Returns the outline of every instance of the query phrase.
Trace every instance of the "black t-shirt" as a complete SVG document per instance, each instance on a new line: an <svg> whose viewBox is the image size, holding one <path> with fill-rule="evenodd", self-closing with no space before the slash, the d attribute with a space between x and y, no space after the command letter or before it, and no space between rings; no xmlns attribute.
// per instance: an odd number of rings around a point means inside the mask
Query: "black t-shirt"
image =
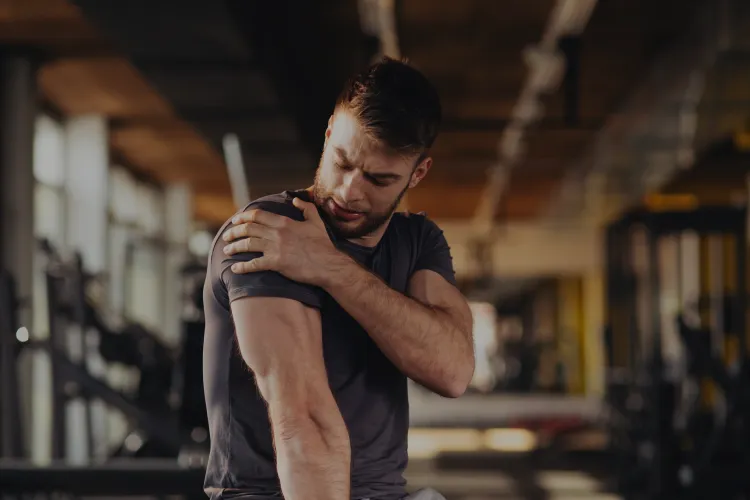
<svg viewBox="0 0 750 500"><path fill-rule="evenodd" d="M244 297L281 297L294 299L321 311L325 364L333 394L348 428L352 450L352 498L396 499L405 496L403 472L407 463L407 437L409 414L406 377L386 358L360 325L350 316L322 289L292 281L275 272L263 272L240 275L232 272L230 266L239 260L250 260L261 254L251 253L229 257L223 254L224 241L219 237L232 222L228 221L217 234L209 260L204 292L204 304L206 324L203 361L204 383L211 438L211 447L204 487L208 495L215 499L237 493L256 495L279 495L280 491L267 408L258 391L252 374L239 354L229 302ZM395 290L405 294L410 276L417 270L430 269L456 285L450 250L441 230L423 214L398 213L393 216L383 237L376 247L369 248L333 238L334 244L380 277ZM259 208L302 221L302 213L291 203L294 196L309 200L305 190L271 195L253 202L244 209Z"/></svg>

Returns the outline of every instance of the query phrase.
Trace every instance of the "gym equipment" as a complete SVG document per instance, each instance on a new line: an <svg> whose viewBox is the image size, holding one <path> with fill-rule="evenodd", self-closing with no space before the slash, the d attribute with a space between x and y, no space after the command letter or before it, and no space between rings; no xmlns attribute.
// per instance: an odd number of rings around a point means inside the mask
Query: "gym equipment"
<svg viewBox="0 0 750 500"><path fill-rule="evenodd" d="M21 438L23 434L19 409L18 387L16 358L19 347L19 343L16 337L16 332L20 325L17 318L17 313L19 304L16 294L15 284L12 275L4 269L0 269L0 458L17 458L23 455Z"/></svg>
<svg viewBox="0 0 750 500"><path fill-rule="evenodd" d="M176 365L175 386L181 402L179 412L180 425L191 430L194 438L208 437L208 420L204 395L202 370L197 368L202 366L203 341L205 329L205 322L203 308L203 287L206 275L206 267L204 262L187 263L181 271L183 291L182 332L182 350Z"/></svg>
<svg viewBox="0 0 750 500"><path fill-rule="evenodd" d="M661 212L633 211L607 229L607 296L608 324L604 334L608 359L607 398L612 450L620 461L619 491L626 499L687 498L715 498L719 487L722 498L735 498L750 492L750 398L746 394L750 381L750 363L746 339L747 294L746 290L747 214L745 208L707 207L688 212Z"/></svg>
<svg viewBox="0 0 750 500"><path fill-rule="evenodd" d="M85 467L73 467L55 464L43 467L19 462L0 462L0 495L16 495L9 498L19 498L31 494L62 495L73 497L91 496L108 497L171 495L180 495L189 500L198 500L206 497L202 490L206 470L202 467L182 467L175 460L153 459L140 459L138 460L113 460L109 463L92 465Z"/></svg>
<svg viewBox="0 0 750 500"><path fill-rule="evenodd" d="M50 351L55 386L53 400L53 456L61 459L64 455L65 404L73 397L82 396L87 402L96 398L121 411L138 430L137 439L126 440L113 456L178 457L182 450L208 440L191 438L191 430L181 426L172 396L172 378L175 367L174 354L156 336L141 325L131 323L118 330L111 330L87 293L87 286L93 277L85 275L80 255L67 262L47 241L42 241L41 246L48 259L46 274L47 280L50 339L42 346ZM129 397L113 389L90 373L86 363L87 335L90 331L98 334L98 353L107 361L136 367L141 375L135 397ZM68 344L70 327L79 332L81 346L77 361L71 358ZM90 424L87 429L89 441L93 441ZM196 391L192 385L184 391Z"/></svg>

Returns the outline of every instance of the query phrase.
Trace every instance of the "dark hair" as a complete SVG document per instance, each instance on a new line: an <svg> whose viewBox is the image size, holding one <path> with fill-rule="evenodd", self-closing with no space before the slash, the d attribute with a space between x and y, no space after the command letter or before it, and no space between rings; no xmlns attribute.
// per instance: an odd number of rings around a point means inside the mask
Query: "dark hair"
<svg viewBox="0 0 750 500"><path fill-rule="evenodd" d="M349 80L337 100L336 111L345 110L354 114L368 133L389 149L400 154L419 154L423 158L436 139L442 116L440 100L436 89L424 75L406 62L385 57Z"/></svg>

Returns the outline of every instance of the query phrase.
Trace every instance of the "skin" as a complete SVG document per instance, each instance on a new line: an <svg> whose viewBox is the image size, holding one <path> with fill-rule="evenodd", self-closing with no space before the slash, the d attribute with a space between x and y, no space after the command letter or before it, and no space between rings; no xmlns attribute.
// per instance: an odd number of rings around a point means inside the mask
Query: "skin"
<svg viewBox="0 0 750 500"><path fill-rule="evenodd" d="M231 306L240 351L249 368L253 371L259 391L266 402L272 427L278 473L284 498L291 500L350 500L350 445L347 429L330 390L323 360L320 312L291 299L255 297L235 300Z"/></svg>
<svg viewBox="0 0 750 500"><path fill-rule="evenodd" d="M433 160L428 157L415 165L418 157L390 154L360 126L356 118L344 111L338 111L329 122L324 150L312 191L314 204L296 198L293 203L303 212L305 220L301 222L260 210L250 210L237 215L233 220L234 225L224 233L225 253L260 252L262 257L233 265L232 270L237 273L276 271L293 280L323 288L364 328L383 352L404 374L436 393L448 397L459 397L466 389L474 372L474 356L471 312L465 299L457 289L436 272L419 270L411 276L406 296L399 293L334 246L325 229L324 219L335 232L353 242L364 246L375 246L380 241L401 198L407 190L417 186L429 171ZM359 214L354 221L341 216L334 204Z"/></svg>

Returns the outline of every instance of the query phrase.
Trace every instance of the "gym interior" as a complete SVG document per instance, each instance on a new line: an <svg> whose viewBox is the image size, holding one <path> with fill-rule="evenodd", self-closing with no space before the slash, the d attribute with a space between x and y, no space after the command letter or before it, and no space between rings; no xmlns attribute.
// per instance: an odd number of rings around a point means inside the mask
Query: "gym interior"
<svg viewBox="0 0 750 500"><path fill-rule="evenodd" d="M476 370L468 392L456 399L443 398L411 384L408 488L434 487L449 499L750 499L750 351L748 347L748 213L750 157L750 2L743 0L277 0L271 3L246 0L0 0L0 498L201 498L209 439L200 365L204 326L201 294L209 249L218 227L249 199L311 185L334 98L347 77L382 55L406 58L434 82L443 102L443 120L430 175L402 201L403 209L426 212L443 230L451 248L457 279L474 315Z"/></svg>

